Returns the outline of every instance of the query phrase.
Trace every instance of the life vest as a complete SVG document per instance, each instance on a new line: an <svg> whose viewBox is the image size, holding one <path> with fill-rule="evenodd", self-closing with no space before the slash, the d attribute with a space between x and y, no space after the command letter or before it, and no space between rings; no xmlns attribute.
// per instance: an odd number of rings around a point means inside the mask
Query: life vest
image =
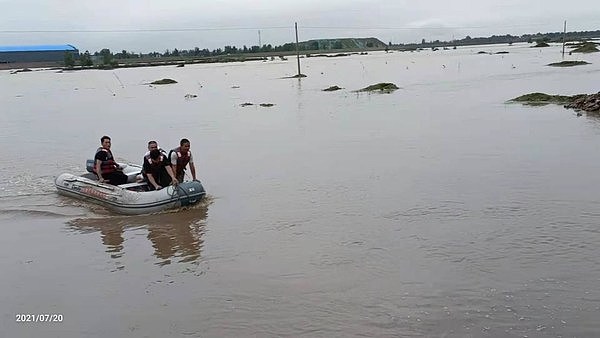
<svg viewBox="0 0 600 338"><path fill-rule="evenodd" d="M166 151L161 148L158 148L159 151L162 156L167 156L167 155ZM146 160L149 160L150 158L150 151L147 151L144 156Z"/></svg>
<svg viewBox="0 0 600 338"><path fill-rule="evenodd" d="M177 168L176 166L177 171L175 174L176 177L181 177L184 173L185 168L189 162L191 157L191 155L190 151L185 152L181 152L180 147L171 150L168 157L169 159L170 160L173 153L176 153L177 157L177 164L176 162Z"/></svg>
<svg viewBox="0 0 600 338"><path fill-rule="evenodd" d="M161 154L157 160L155 160L151 159L148 155L147 159L148 163L152 166L154 167L159 166L163 163L164 159L164 156L162 155Z"/></svg>
<svg viewBox="0 0 600 338"><path fill-rule="evenodd" d="M101 151L103 151L107 153L107 160L101 162L101 170L103 175L106 174L117 171L117 165L113 158L112 151L108 150L101 147L97 150L96 154ZM97 174L96 170L96 166L95 163L93 167L93 171L96 175Z"/></svg>
<svg viewBox="0 0 600 338"><path fill-rule="evenodd" d="M161 168L163 168L164 155L160 155L159 159L154 160L149 157L150 156L146 157L146 160L150 166L148 170L149 171L143 170L143 174L147 175L148 174L152 174L156 180L159 174L160 176Z"/></svg>

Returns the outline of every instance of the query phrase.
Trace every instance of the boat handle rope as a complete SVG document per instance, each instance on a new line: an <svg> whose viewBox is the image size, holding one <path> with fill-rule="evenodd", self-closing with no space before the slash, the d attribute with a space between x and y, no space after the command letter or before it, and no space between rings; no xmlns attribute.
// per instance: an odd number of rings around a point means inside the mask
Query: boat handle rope
<svg viewBox="0 0 600 338"><path fill-rule="evenodd" d="M189 194L179 185L175 186L171 186L173 187L173 191L170 193L170 197L173 198L180 195L179 192L180 191L182 191L184 195L185 194L187 198L189 198Z"/></svg>

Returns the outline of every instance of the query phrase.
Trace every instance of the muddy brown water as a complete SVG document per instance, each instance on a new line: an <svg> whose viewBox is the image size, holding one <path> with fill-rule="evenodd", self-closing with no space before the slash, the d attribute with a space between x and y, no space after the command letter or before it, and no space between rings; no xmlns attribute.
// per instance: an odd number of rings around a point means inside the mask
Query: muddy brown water
<svg viewBox="0 0 600 338"><path fill-rule="evenodd" d="M303 79L281 79L296 74L296 60L71 72L41 71L13 74L0 71L0 147L5 151L0 173L0 337L595 337L600 335L600 160L597 153L600 136L600 120L555 106L533 107L504 103L509 99L534 91L568 95L598 92L600 55L572 55L571 59L588 61L592 64L565 69L544 66L560 60L560 45L537 50L521 44L512 46L483 46L433 52L375 53L338 58L301 59ZM63 172L81 172L105 133L113 138L113 153L121 160L139 162L151 138L167 149L175 146L181 137L189 137L199 175L210 196L201 205L177 212L127 217L114 215L100 207L56 195L52 179ZM359 94L352 91L380 82L393 82L401 89L389 94ZM20 314L61 314L61 322L16 322ZM149 83L160 78L174 78L178 84L152 87ZM320 91L334 85L344 88L335 92ZM478 55L480 50L510 54Z"/></svg>

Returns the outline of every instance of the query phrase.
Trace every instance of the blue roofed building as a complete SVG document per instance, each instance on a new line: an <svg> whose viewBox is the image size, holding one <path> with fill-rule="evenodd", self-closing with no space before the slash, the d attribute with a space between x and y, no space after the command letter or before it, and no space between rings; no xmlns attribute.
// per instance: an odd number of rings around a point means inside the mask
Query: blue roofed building
<svg viewBox="0 0 600 338"><path fill-rule="evenodd" d="M34 66L38 64L42 66L57 64L58 65L63 63L65 59L65 53L71 53L75 59L79 54L77 48L72 45L67 44L65 45L34 45L12 46L0 46L0 68L9 68L20 67L25 65L30 66Z"/></svg>

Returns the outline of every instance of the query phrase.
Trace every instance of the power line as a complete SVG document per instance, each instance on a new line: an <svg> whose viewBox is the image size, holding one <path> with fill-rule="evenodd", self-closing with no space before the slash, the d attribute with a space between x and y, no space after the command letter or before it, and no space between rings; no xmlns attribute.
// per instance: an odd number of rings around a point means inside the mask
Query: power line
<svg viewBox="0 0 600 338"><path fill-rule="evenodd" d="M547 26L551 25L551 23L543 23L537 22L539 23L531 22L533 23L521 24L503 25L499 24L495 25L486 25L452 26L432 26L410 27L406 26L402 27L387 27L383 26L377 27L353 26L301 26L302 29L350 29L373 30L437 30L460 29L479 29L492 28L496 29L501 27L502 28L517 28L524 27Z"/></svg>
<svg viewBox="0 0 600 338"><path fill-rule="evenodd" d="M0 34L19 34L38 33L49 34L58 33L62 34L69 33L155 33L159 32L166 33L175 33L211 31L222 31L273 30L292 29L294 26L267 26L265 27L207 27L185 28L158 28L120 29L28 29L0 30ZM435 30L442 30L489 29L497 29L537 27L548 27L550 23L539 23L532 22L525 24L501 25L484 25L462 26L427 26L417 27L399 26L395 27L385 26L372 27L360 26L299 26L300 29L312 30L316 29L323 30L371 30L404 31Z"/></svg>
<svg viewBox="0 0 600 338"><path fill-rule="evenodd" d="M48 30L0 30L0 34L19 34L42 33L142 33L165 32L188 32L211 31L224 31L265 30L293 29L293 26L267 26L265 27L209 27L187 28L172 28L150 29L70 29ZM304 29L311 30L315 29L324 30L399 30L411 31L422 30L447 30L451 29L460 30L467 29L504 28L517 28L543 26L547 27L550 23L536 23L533 22L525 24L499 25L482 25L450 26L424 26L420 27L398 26L395 27L387 26L299 26L300 29Z"/></svg>
<svg viewBox="0 0 600 338"><path fill-rule="evenodd" d="M292 27L284 26L276 26L274 27L233 27L211 28L177 28L155 29L91 29L87 30L83 29L79 30L0 30L0 33L9 34L13 33L17 34L24 33L116 33L157 32L184 32L207 31L224 31L245 30L268 29L292 29Z"/></svg>

